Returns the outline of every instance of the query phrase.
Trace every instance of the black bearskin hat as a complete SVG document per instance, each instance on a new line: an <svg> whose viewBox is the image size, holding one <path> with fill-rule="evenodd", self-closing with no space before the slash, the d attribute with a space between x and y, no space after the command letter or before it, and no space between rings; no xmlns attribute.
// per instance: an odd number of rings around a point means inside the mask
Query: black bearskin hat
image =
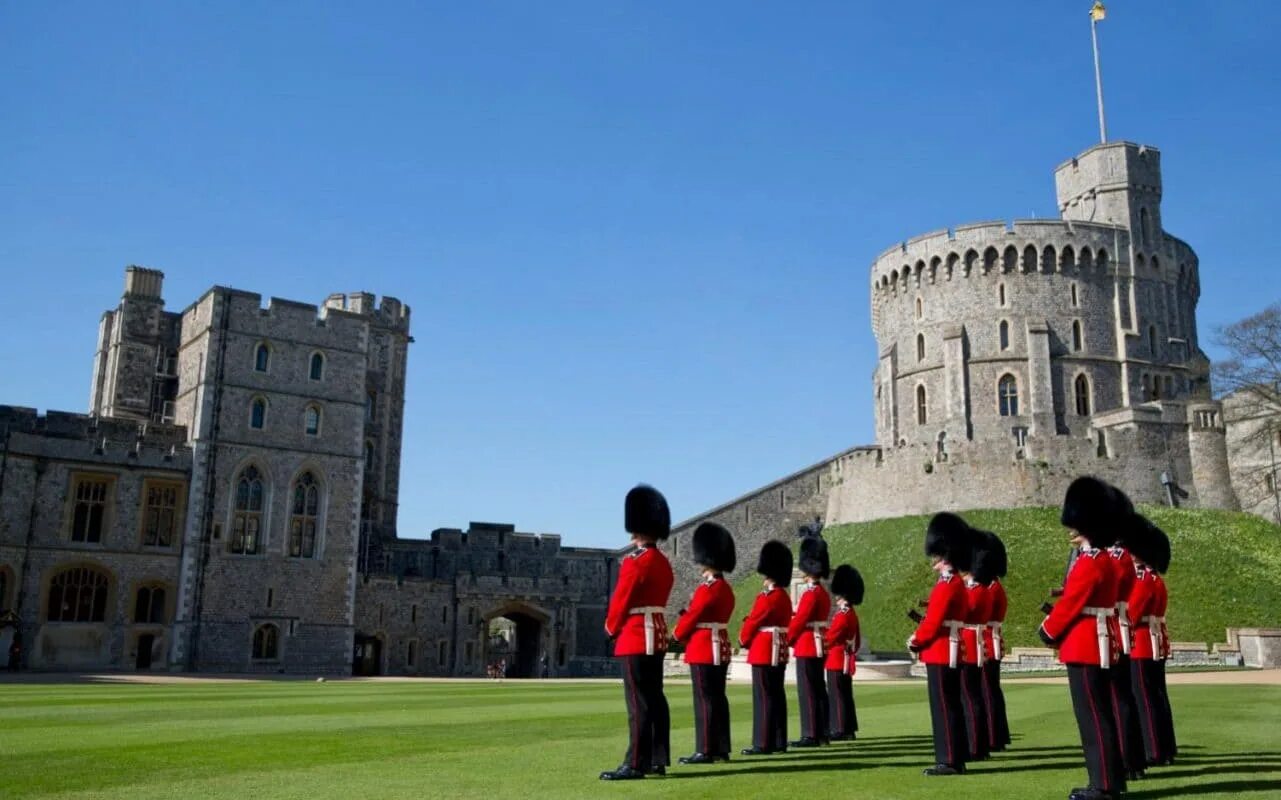
<svg viewBox="0 0 1281 800"><path fill-rule="evenodd" d="M650 536L660 540L666 540L670 534L671 521L669 507L663 495L653 487L641 483L629 491L625 500L625 530L629 533Z"/></svg>
<svg viewBox="0 0 1281 800"><path fill-rule="evenodd" d="M1007 566L1007 558L1005 548L1002 541L994 534L987 531L975 530L976 541L974 550L971 574L974 579L980 583L987 584L1005 575Z"/></svg>
<svg viewBox="0 0 1281 800"><path fill-rule="evenodd" d="M1135 513L1128 524L1125 542L1132 555L1158 573L1163 574L1168 570L1171 559L1171 548L1168 536L1157 526L1141 515Z"/></svg>
<svg viewBox="0 0 1281 800"><path fill-rule="evenodd" d="M816 576L821 579L826 579L830 574L830 562L827 544L822 538L810 537L801 541L798 567L802 573Z"/></svg>
<svg viewBox="0 0 1281 800"><path fill-rule="evenodd" d="M1061 514L1061 524L1078 532L1095 547L1107 547L1115 542L1117 534L1124 525L1126 519L1134 510L1128 497L1120 490L1094 477L1082 476L1073 481L1066 493Z"/></svg>
<svg viewBox="0 0 1281 800"><path fill-rule="evenodd" d="M924 548L926 556L936 556L948 561L957 571L968 572L971 566L974 532L962 518L949 512L944 512L935 515L930 521L927 529Z"/></svg>
<svg viewBox="0 0 1281 800"><path fill-rule="evenodd" d="M692 543L694 562L719 572L732 572L736 565L736 556L735 545L732 535L723 527L713 522L704 522L694 531Z"/></svg>
<svg viewBox="0 0 1281 800"><path fill-rule="evenodd" d="M842 597L852 605L858 605L863 601L865 588L863 579L857 569L847 564L842 564L835 569L831 582L830 589L832 594Z"/></svg>
<svg viewBox="0 0 1281 800"><path fill-rule="evenodd" d="M791 581L793 566L793 555L787 546L776 540L770 540L765 543L760 552L759 559L756 571L774 582L778 586L787 587Z"/></svg>

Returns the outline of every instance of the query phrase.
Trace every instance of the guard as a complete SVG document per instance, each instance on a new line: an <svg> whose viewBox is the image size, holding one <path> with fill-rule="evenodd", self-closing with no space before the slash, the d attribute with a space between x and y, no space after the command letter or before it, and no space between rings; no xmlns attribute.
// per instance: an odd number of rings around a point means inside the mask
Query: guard
<svg viewBox="0 0 1281 800"><path fill-rule="evenodd" d="M731 653L727 625L735 604L734 592L723 575L736 567L735 541L726 529L714 523L705 522L695 530L692 540L694 561L702 568L703 579L695 590L687 610L682 613L674 630L674 639L685 643L684 661L690 666L694 705L695 731L695 753L679 759L681 764L705 764L730 760L730 721L726 682Z"/></svg>
<svg viewBox="0 0 1281 800"><path fill-rule="evenodd" d="M763 591L757 596L740 632L740 646L748 648L748 662L752 669L753 693L753 746L741 751L743 755L765 755L787 752L787 709L784 679L788 655L786 632L792 616L792 606L786 588L790 583L794 557L788 547L774 539L762 546L756 571L764 576Z"/></svg>
<svg viewBox="0 0 1281 800"><path fill-rule="evenodd" d="M991 534L983 531L974 530L974 547L971 569L961 571L966 597L965 627L962 631L961 685L965 716L969 761L987 760L991 753L991 715L985 690L984 670L991 651L986 646L985 634L991 614L992 601L987 585L994 577L992 558L989 551Z"/></svg>
<svg viewBox="0 0 1281 800"><path fill-rule="evenodd" d="M1114 711L1118 728L1118 740L1129 781L1142 778L1146 767L1146 757L1140 721L1131 684L1130 654L1133 640L1127 605L1135 583L1135 564L1124 542L1125 535L1139 526L1132 521L1136 516L1131 501L1119 488L1110 487L1116 494L1117 511L1116 530L1117 540L1106 550L1113 563L1113 570L1117 584L1117 599L1114 632L1119 642L1115 668L1110 673Z"/></svg>
<svg viewBox="0 0 1281 800"><path fill-rule="evenodd" d="M827 545L823 538L807 537L801 541L798 567L806 580L796 610L788 627L787 638L796 659L796 670L801 722L801 738L791 742L791 746L802 748L817 747L828 742L828 699L824 679L824 632L831 609L830 595L820 582L830 575L830 563Z"/></svg>
<svg viewBox="0 0 1281 800"><path fill-rule="evenodd" d="M825 663L829 713L829 737L831 741L854 740L859 729L851 682L856 671L856 655L861 643L859 619L853 607L864 601L864 582L859 571L846 563L837 567L831 579L831 592L836 601L836 609L824 637L826 652Z"/></svg>
<svg viewBox="0 0 1281 800"><path fill-rule="evenodd" d="M986 572L988 566L995 576L987 586L991 600L991 609L984 638L987 655L983 668L984 672L985 698L989 712L989 729L991 750L996 753L1005 750L1011 742L1005 699L1000 683L1002 658L1004 654L1003 625L1008 609L1008 599L1001 580L1008 572L1008 557L1006 549L1000 537L989 532L990 539L986 545L988 563L982 572Z"/></svg>
<svg viewBox="0 0 1281 800"><path fill-rule="evenodd" d="M1164 668L1166 657L1165 611L1167 601L1161 574L1168 569L1171 558L1169 539L1162 530L1143 517L1135 514L1133 527L1126 533L1126 541L1135 565L1136 576L1128 601L1128 614L1134 637L1130 658L1131 684L1140 723L1146 761L1150 767L1173 764L1173 726L1168 700L1164 690Z"/></svg>
<svg viewBox="0 0 1281 800"><path fill-rule="evenodd" d="M629 744L623 763L617 769L600 773L601 780L628 780L644 778L648 774L663 774L670 763L670 713L663 689L663 660L667 647L667 632L664 614L673 583L673 573L668 559L657 547L657 542L670 536L670 511L664 496L651 486L639 485L628 492L625 501L625 528L632 536L633 551L622 559L617 580L607 611L605 631L614 643L614 655L621 661L629 727Z"/></svg>

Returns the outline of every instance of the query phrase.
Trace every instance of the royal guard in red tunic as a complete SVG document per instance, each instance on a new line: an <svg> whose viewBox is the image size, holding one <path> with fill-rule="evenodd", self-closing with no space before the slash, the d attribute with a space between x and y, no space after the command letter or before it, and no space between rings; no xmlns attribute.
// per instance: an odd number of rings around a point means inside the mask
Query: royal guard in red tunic
<svg viewBox="0 0 1281 800"><path fill-rule="evenodd" d="M928 598L925 615L906 645L926 665L936 764L923 772L936 777L964 773L968 747L960 682L961 638L967 606L965 591L959 572L970 568L974 533L958 515L943 512L932 518L927 529L924 550L939 576Z"/></svg>
<svg viewBox="0 0 1281 800"><path fill-rule="evenodd" d="M1002 540L994 534L987 532L988 539L985 543L986 554L983 568L975 570L981 573L995 575L988 584L988 590L991 600L991 608L984 636L985 655L984 672L985 699L989 713L989 730L991 750L995 752L1003 751L1011 742L1004 695L1000 684L1001 664L1004 655L1003 624L1007 614L1008 604L1007 596L1000 579L1006 576L1008 568L1008 556Z"/></svg>
<svg viewBox="0 0 1281 800"><path fill-rule="evenodd" d="M695 530L692 541L694 561L702 568L703 579L696 588L688 608L681 615L673 632L675 639L685 643L684 661L690 666L695 718L695 753L679 759L681 764L708 764L719 760L728 761L730 750L730 721L726 682L731 653L727 624L735 606L734 592L723 575L736 567L735 541L726 529L714 523L705 522Z"/></svg>
<svg viewBox="0 0 1281 800"><path fill-rule="evenodd" d="M1168 570L1171 554L1169 539L1163 531L1142 516L1136 515L1125 540L1135 564L1135 579L1128 600L1127 609L1134 638L1130 658L1131 684L1141 728L1146 760L1152 766L1172 764L1175 756L1172 717L1164 687L1164 670L1167 648L1165 625L1166 595L1162 573Z"/></svg>
<svg viewBox="0 0 1281 800"><path fill-rule="evenodd" d="M801 726L801 738L791 742L791 746L803 748L814 747L827 743L828 731L828 702L824 676L824 652L823 637L831 610L830 595L820 582L830 575L830 563L826 541L817 537L805 537L801 542L798 566L805 580L797 606L788 628L787 637L795 658Z"/></svg>
<svg viewBox="0 0 1281 800"><path fill-rule="evenodd" d="M836 608L824 636L824 644L826 651L825 664L829 713L829 737L831 741L851 740L856 738L858 723L851 682L856 671L856 655L861 643L859 619L854 607L864 600L864 583L860 573L852 566L844 564L836 567L831 580L831 592L836 601Z"/></svg>
<svg viewBox="0 0 1281 800"><path fill-rule="evenodd" d="M632 536L633 551L622 559L616 584L609 603L605 624L606 634L614 641L614 655L621 661L629 726L629 744L622 766L600 774L601 780L627 780L644 778L648 774L663 774L670 763L670 713L663 689L663 661L667 646L667 632L664 614L673 583L673 573L668 559L657 547L657 542L668 538L670 531L670 512L665 497L652 487L641 484L628 492L625 502L625 528Z"/></svg>
<svg viewBox="0 0 1281 800"><path fill-rule="evenodd" d="M1113 560L1104 549L1112 544L1127 512L1117 491L1096 478L1084 477L1076 479L1067 489L1060 522L1069 529L1072 543L1081 549L1068 574L1061 598L1038 629L1045 644L1059 648L1059 661L1066 666L1073 705L1084 752L1090 786L1071 790L1068 800L1112 800L1126 790L1126 773L1119 746L1111 692L1111 674L1118 644L1111 619L1115 612L1117 583Z"/></svg>
<svg viewBox="0 0 1281 800"><path fill-rule="evenodd" d="M1117 583L1116 615L1111 619L1119 645L1116 664L1110 675L1115 718L1118 726L1118 741L1129 780L1141 779L1147 766L1138 709L1135 702L1131 684L1131 671L1129 662L1133 639L1127 605L1135 580L1134 562L1124 542L1125 535L1134 527L1129 521L1134 515L1133 504L1119 488L1111 487L1116 494L1118 507L1124 509L1124 517L1118 520L1117 539L1106 551L1112 560Z"/></svg>
<svg viewBox="0 0 1281 800"><path fill-rule="evenodd" d="M787 752L787 708L784 680L788 655L786 632L792 616L792 607L787 588L790 583L793 565L793 555L785 544L771 539L762 547L756 571L764 577L763 591L757 596L740 632L740 646L748 648L747 660L752 669L753 695L753 746L741 751L743 755L765 755Z"/></svg>
<svg viewBox="0 0 1281 800"><path fill-rule="evenodd" d="M987 585L995 578L989 556L991 534L974 530L974 546L971 568L961 572L966 596L965 626L962 631L961 686L965 716L969 761L981 761L991 757L991 715L985 690L984 670L991 651L986 645L985 635L991 614L992 599Z"/></svg>

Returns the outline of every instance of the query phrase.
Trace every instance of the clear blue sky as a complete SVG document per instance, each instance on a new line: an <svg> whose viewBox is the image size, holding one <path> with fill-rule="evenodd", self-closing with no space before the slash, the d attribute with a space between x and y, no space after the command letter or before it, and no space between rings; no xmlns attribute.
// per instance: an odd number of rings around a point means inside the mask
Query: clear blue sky
<svg viewBox="0 0 1281 800"><path fill-rule="evenodd" d="M400 524L404 536L485 519L563 535L570 545L622 545L622 494L638 480L658 485L681 520L872 436L868 266L877 253L906 236L972 220L1055 215L1052 167L1097 141L1086 0L880 3L594 2L543 3L89 2L3 3L0 14L0 403L84 411L99 312L117 304L126 263L164 269L168 304L179 310L214 282L311 303L336 290L396 295L414 308ZM1201 334L1277 300L1274 233L1281 168L1279 3L1113 0L1101 31L1111 137L1156 145L1163 151L1166 227L1199 250L1202 271Z"/></svg>

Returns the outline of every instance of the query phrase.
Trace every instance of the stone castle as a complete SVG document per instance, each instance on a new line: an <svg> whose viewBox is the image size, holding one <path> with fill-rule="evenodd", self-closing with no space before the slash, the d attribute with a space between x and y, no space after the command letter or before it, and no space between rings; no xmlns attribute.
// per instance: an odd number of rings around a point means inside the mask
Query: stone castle
<svg viewBox="0 0 1281 800"><path fill-rule="evenodd" d="M508 675L593 675L612 670L602 625L619 551L561 547L560 536L519 533L511 526L486 523L432 532L430 540L401 539L396 524L410 310L394 298L333 294L319 308L215 286L181 313L165 311L159 272L130 267L121 304L102 318L88 415L0 406L0 611L11 623L0 630L0 648L20 631L28 667L480 676L497 656L509 662ZM1229 449L1234 425L1211 395L1208 361L1197 341L1198 260L1192 248L1162 229L1160 155L1154 148L1119 142L1099 145L1058 167L1055 176L1061 219L971 224L919 236L888 249L872 265L869 296L880 359L872 377L877 442L838 454L680 524L666 548L678 573L671 608L680 607L696 580L689 533L709 518L734 531L741 555L818 517L830 524L936 511L1057 504L1074 476L1089 472L1115 482L1140 501L1237 509L1246 495ZM1262 500L1251 485L1247 509L1280 508L1275 484Z"/></svg>

